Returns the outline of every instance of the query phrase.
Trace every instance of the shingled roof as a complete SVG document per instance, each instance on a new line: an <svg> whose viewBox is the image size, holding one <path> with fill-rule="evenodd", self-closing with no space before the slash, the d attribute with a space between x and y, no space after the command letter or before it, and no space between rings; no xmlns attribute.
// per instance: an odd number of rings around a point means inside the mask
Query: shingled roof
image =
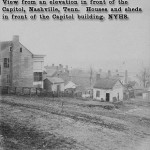
<svg viewBox="0 0 150 150"><path fill-rule="evenodd" d="M94 86L94 88L103 89L112 89L116 83L116 82L120 80L116 79L106 78L102 78L98 80Z"/></svg>
<svg viewBox="0 0 150 150"><path fill-rule="evenodd" d="M47 76L51 77L57 74L57 70L53 69L49 70L46 70Z"/></svg>
<svg viewBox="0 0 150 150"><path fill-rule="evenodd" d="M46 77L45 81L47 79L48 80L52 83L64 83L64 80L62 78L54 77Z"/></svg>

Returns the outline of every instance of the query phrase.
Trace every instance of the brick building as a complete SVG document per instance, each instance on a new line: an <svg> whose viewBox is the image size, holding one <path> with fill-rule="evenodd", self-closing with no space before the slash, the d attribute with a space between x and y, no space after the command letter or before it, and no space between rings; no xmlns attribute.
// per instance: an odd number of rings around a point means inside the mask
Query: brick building
<svg viewBox="0 0 150 150"><path fill-rule="evenodd" d="M35 55L31 52L24 46L19 42L19 36L15 35L12 40L13 41L8 41L0 42L0 86L6 86L25 87L29 87L38 86L43 87L43 71L44 55Z"/></svg>

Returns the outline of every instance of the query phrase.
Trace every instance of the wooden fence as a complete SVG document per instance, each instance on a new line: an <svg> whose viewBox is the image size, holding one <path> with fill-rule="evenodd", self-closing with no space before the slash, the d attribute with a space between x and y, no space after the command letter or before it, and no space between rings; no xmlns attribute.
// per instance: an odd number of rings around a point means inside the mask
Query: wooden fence
<svg viewBox="0 0 150 150"><path fill-rule="evenodd" d="M4 87L0 86L0 91L1 95L11 94L12 95L23 95L28 96L26 95L31 96L41 96L56 97L74 97L79 96L73 93L75 92L54 92L45 90L41 88L27 87L12 87L6 86Z"/></svg>

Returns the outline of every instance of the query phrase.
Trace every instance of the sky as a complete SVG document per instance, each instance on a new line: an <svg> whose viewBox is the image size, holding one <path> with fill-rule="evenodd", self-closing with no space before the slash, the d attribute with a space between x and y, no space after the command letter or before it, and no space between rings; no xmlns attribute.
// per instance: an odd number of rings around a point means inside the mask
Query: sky
<svg viewBox="0 0 150 150"><path fill-rule="evenodd" d="M130 19L127 21L106 21L102 22L94 21L62 21L64 22L58 21L4 21L0 17L0 41L6 41L12 40L13 35L20 35L20 42L26 47L34 54L42 54L46 55L45 60L45 65L58 64L68 65L70 67L74 67L87 68L91 66L95 68L101 68L104 70L113 70L117 69L122 70L127 69L132 72L137 71L143 66L150 65L150 0L129 0L130 7L142 7L144 13L136 13L130 14ZM2 9L2 0L0 6ZM2 15L2 10L0 12Z"/></svg>

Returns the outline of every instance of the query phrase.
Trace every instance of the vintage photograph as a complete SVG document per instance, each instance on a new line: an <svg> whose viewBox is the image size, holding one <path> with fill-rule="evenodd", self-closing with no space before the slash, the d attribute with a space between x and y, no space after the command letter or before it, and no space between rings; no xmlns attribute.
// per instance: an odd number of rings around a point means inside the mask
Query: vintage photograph
<svg viewBox="0 0 150 150"><path fill-rule="evenodd" d="M60 20L58 16L54 15L55 19L44 19L40 16L42 19L33 20L27 19L19 20L7 19L7 14L17 17L16 8L10 9L1 1L0 20L0 150L150 150L150 6L150 0L136 1L134 0L131 5L127 5L127 14L131 18L127 20L111 20L99 21L95 19L86 20L87 15L78 14L75 12L70 14L71 9L65 8L66 14L73 17L67 20ZM70 6L71 1L65 2L54 0L49 3L55 7L59 4ZM89 1L93 6L97 4L101 5L105 5L106 1ZM41 7L40 10L44 10L54 11L48 13L59 13L59 5L57 10L53 8L45 9ZM24 5L20 10L24 11L30 1L23 1ZM88 12L88 18L92 14L95 18L94 13ZM11 7L11 1L4 1ZM131 9L129 7L136 8L130 13ZM117 8L121 10L124 5ZM119 3L127 3L120 0ZM91 7L86 9L93 11ZM73 19L75 15L79 19ZM7 13L3 15L2 10ZM33 8L31 10L38 11ZM137 11L141 9L141 13ZM42 14L47 14L47 11Z"/></svg>

